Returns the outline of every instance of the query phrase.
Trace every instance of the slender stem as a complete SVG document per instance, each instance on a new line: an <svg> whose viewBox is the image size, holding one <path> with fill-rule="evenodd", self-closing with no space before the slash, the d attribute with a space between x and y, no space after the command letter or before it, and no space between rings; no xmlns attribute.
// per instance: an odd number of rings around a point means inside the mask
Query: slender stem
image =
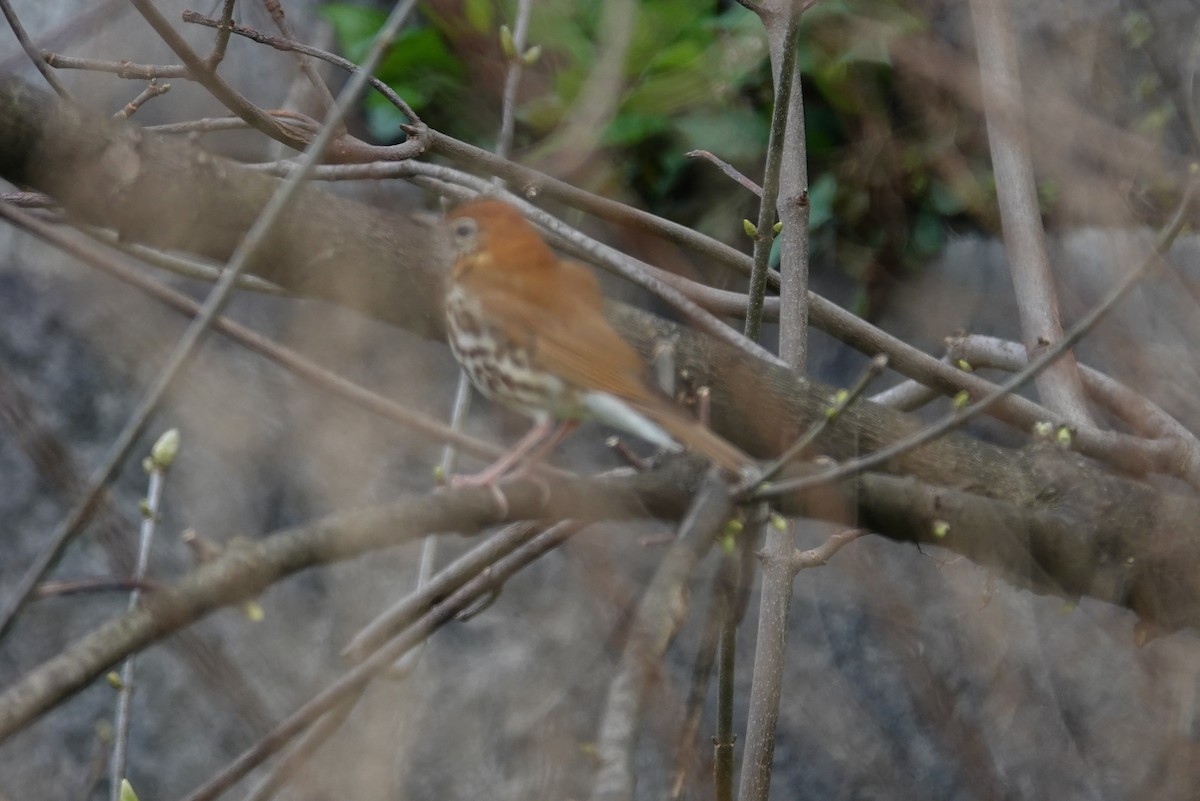
<svg viewBox="0 0 1200 801"><path fill-rule="evenodd" d="M12 7L10 0L0 0L0 10L4 15L23 50L46 81L63 100L71 100L70 94L59 80L53 69L51 69L26 31Z"/></svg>
<svg viewBox="0 0 1200 801"><path fill-rule="evenodd" d="M721 572L722 579L719 591L720 621L721 625L719 645L717 717L714 745L714 781L716 801L733 801L735 738L733 718L738 617L735 606L735 594L739 573L739 561L735 554L730 554L723 560ZM744 536L749 536L748 532L743 532Z"/></svg>
<svg viewBox="0 0 1200 801"><path fill-rule="evenodd" d="M738 801L766 801L769 792L785 655L793 576L790 561L794 546L791 526L768 521L764 548L762 552L763 573L756 647L753 664L752 683Z"/></svg>
<svg viewBox="0 0 1200 801"><path fill-rule="evenodd" d="M515 51L509 59L503 92L502 121L495 148L495 154L501 158L508 158L511 151L515 128L515 115L516 99L524 65L523 55L525 50L529 20L532 7L532 0L519 0L513 32L513 42Z"/></svg>
<svg viewBox="0 0 1200 801"><path fill-rule="evenodd" d="M793 53L790 73L782 70L780 78L790 84L786 136L782 146L781 181L776 211L781 227L779 236L780 252L780 357L794 370L802 372L806 369L809 320L809 202L805 123L800 64L794 53L798 46L794 40L785 38L785 64L788 53Z"/></svg>
<svg viewBox="0 0 1200 801"><path fill-rule="evenodd" d="M206 60L206 65L210 71L214 71L223 60L230 37L230 28L236 0L224 0L221 23L218 27L213 49Z"/></svg>
<svg viewBox="0 0 1200 801"><path fill-rule="evenodd" d="M987 130L996 182L996 191L1009 267L1012 275L1024 342L1031 358L1054 344L1063 336L1057 294L1046 248L1023 105L1014 31L1009 13L1008 0L971 0L970 6L975 29ZM1089 412L1080 376L1073 354L1066 352L1034 380L1043 403L1076 425L1094 424Z"/></svg>
<svg viewBox="0 0 1200 801"><path fill-rule="evenodd" d="M887 356L879 355L874 357L849 390L839 394L823 416L813 423L804 434L778 457L763 468L757 482L768 480L794 459L802 455L805 451L827 427L837 420L846 409L860 398L872 380L878 376L887 366Z"/></svg>
<svg viewBox="0 0 1200 801"><path fill-rule="evenodd" d="M776 206L780 183L780 171L783 157L793 82L790 78L796 63L796 38L799 27L799 12L788 14L784 37L784 44L772 117L757 229L754 240L753 261L749 293L750 299L744 331L749 340L757 341L761 330L763 303L766 291L768 266L773 238L773 227L776 221Z"/></svg>
<svg viewBox="0 0 1200 801"><path fill-rule="evenodd" d="M120 801L121 780L125 778L127 760L136 655L132 654L124 661L120 675L121 681L116 710L113 749L110 762L110 801ZM147 570L150 550L153 542L159 517L166 468L156 463L149 473L149 484L140 529L139 549L133 578L136 583L144 581ZM127 606L128 611L135 609L140 601L142 592L135 582L135 590L130 593Z"/></svg>

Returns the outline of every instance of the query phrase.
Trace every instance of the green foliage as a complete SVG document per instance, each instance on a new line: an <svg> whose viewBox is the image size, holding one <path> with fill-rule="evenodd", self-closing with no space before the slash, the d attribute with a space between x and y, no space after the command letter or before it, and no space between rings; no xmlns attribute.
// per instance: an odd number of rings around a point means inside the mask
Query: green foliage
<svg viewBox="0 0 1200 801"><path fill-rule="evenodd" d="M465 73L463 63L450 50L443 35L432 27L421 25L411 25L404 28L377 69L376 76L395 90L418 113L438 102L452 102L461 95ZM388 15L376 8L348 3L325 5L320 12L333 26L339 49L350 60L360 62ZM407 121L402 113L378 93L371 93L366 97L365 106L367 126L372 136L380 141L395 141L401 137L397 126ZM473 16L486 24L490 19L488 15L477 10ZM489 7L487 3L469 2L466 7Z"/></svg>
<svg viewBox="0 0 1200 801"><path fill-rule="evenodd" d="M639 3L620 72L620 90L611 116L600 134L601 145L624 151L613 162L623 167L622 180L642 192L652 204L675 191L688 163L683 154L692 149L710 150L749 169L765 153L769 119L757 103L753 91L761 82L766 62L766 46L759 21L739 7L719 14L695 0L657 0ZM533 138L555 132L585 98L589 82L609 57L603 4L550 0L537 8L530 25L530 40L542 45L556 68L543 92L526 100L520 118Z"/></svg>
<svg viewBox="0 0 1200 801"><path fill-rule="evenodd" d="M761 174L768 140L773 88L765 36L758 17L736 4L678 0L642 0L636 3L623 60L613 63L607 4L572 0L538 0L529 23L526 47L539 46L541 56L527 70L518 107L518 150L537 163L577 144L557 135L597 98L589 93L602 73L618 88L596 140L610 158L591 160L593 181L615 181L639 193L650 208L678 208L702 186L709 195L726 180L710 167L685 158L689 150L707 150L757 179ZM972 125L932 129L923 115L939 99L910 95L897 79L891 58L907 37L922 32L926 24L901 0L823 0L805 13L798 53L803 78L814 250L832 253L835 262L864 285L864 311L875 306L870 288L925 262L943 246L948 226L969 217L986 222L992 187L982 133ZM498 120L500 75L515 55L501 48L501 26L513 24L516 0L462 0L453 19L436 16L448 8L429 4L424 21L406 29L378 73L424 116L445 109L438 126L483 146ZM360 56L385 18L381 10L345 3L325 7L343 52L352 59ZM377 96L367 102L368 125L376 137L393 140L400 116ZM727 183L737 219L755 214L757 201L747 192ZM1131 39L1146 37L1145 26L1134 19L1127 27Z"/></svg>

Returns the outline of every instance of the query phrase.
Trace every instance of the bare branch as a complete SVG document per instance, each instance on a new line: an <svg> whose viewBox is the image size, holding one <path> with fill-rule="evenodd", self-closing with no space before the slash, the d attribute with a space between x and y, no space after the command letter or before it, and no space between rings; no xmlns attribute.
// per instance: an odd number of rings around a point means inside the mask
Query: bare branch
<svg viewBox="0 0 1200 801"><path fill-rule="evenodd" d="M971 11L975 26L983 88L983 97L1008 261L1013 278L1025 344L1031 358L1055 346L1063 336L1056 290L1047 253L1026 130L1014 35L1006 0L971 0ZM1093 425L1073 354L1066 351L1034 380L1046 405L1069 420L1073 426Z"/></svg>
<svg viewBox="0 0 1200 801"><path fill-rule="evenodd" d="M11 0L0 0L0 10L4 15L23 50L35 67L60 98L67 101L71 100L71 96L54 72L42 57L36 46L27 33L11 5Z"/></svg>
<svg viewBox="0 0 1200 801"><path fill-rule="evenodd" d="M688 158L700 158L713 164L724 174L760 198L764 195L762 187L750 179L727 162L721 159L714 154L706 150L693 150L683 154Z"/></svg>
<svg viewBox="0 0 1200 801"><path fill-rule="evenodd" d="M111 73L120 78L146 80L158 78L170 78L191 79L192 75L188 68L181 65L160 65L140 64L128 61L110 61L71 57L43 50L42 57L49 66L59 69L71 69Z"/></svg>

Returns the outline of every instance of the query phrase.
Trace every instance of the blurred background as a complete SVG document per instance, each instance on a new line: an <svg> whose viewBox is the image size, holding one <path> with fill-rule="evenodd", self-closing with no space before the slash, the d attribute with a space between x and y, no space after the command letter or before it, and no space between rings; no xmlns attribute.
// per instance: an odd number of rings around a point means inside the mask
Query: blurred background
<svg viewBox="0 0 1200 801"><path fill-rule="evenodd" d="M1085 599L1077 605L1011 588L953 554L864 537L796 581L773 791L778 799L1193 798L1200 779L1196 697L1200 650L1191 631L1135 647L1132 613ZM805 14L800 43L808 147L814 290L914 345L941 356L944 338L961 330L1020 339L999 224L969 9L966 3L821 0ZM348 723L279 796L292 799L583 798L590 790L597 720L633 609L664 550L665 526L593 525L511 581L491 608L434 636L407 679L376 683ZM757 216L758 199L689 151L705 150L761 181L774 88L761 22L740 4L697 0L538 0L527 38L542 49L517 93L515 161L686 225L750 252L741 220ZM1067 324L1137 262L1172 208L1200 137L1195 76L1200 60L1200 15L1185 0L1010 0L1040 200ZM211 339L163 408L140 454L164 428L179 427L184 448L170 475L151 576L169 583L194 565L177 535L189 528L216 542L260 537L283 526L433 488L440 445L359 410L220 338ZM161 365L186 321L58 252L6 227L0 228L0 518L0 592L13 586L71 501L69 478L88 475ZM128 774L142 799L181 798L343 670L338 653L360 627L410 589L419 555L415 546L304 573L274 586L262 599L263 621L225 609L141 656ZM378 71L434 128L487 149L496 143L506 63L497 30L513 21L515 3L498 0L425 0ZM241 293L229 315L392 399L444 417L459 372L447 348L326 304ZM1184 235L1170 256L1175 271L1155 273L1080 347L1080 359L1139 390L1197 431L1197 238ZM0 747L0 797L84 799L107 797L103 766L114 692L101 681ZM668 657L639 741L637 798L711 798L711 713L693 742L682 742L680 720L716 565L707 565L694 585L691 616ZM126 3L14 0L16 12L40 48L77 57L162 64L177 60ZM31 605L0 650L2 687L125 607L124 595L54 597ZM291 56L234 36L220 74L259 105L312 111ZM292 0L282 6L301 41L359 59L391 6ZM146 477L131 463L113 492L129 530L81 537L54 576L127 574ZM726 289L744 289L740 277L648 236L566 213L564 218L645 261ZM146 126L226 114L201 87L178 80L132 119ZM110 75L62 70L61 79L90 109L114 113L145 86ZM437 206L423 191L391 182L340 182L327 188L397 211ZM867 358L814 331L810 372L833 385L849 384ZM246 162L286 156L257 133L235 132L199 136L201 146ZM376 143L399 141L397 111L372 95L351 120L353 132ZM619 464L590 425L557 455L560 465L591 471ZM479 400L467 430L510 443L527 422ZM739 644L736 726L743 727L756 622L753 595ZM217 17L221 3L162 0L157 4L202 53L213 31L178 22L185 7ZM40 81L11 34L0 35L0 69ZM241 0L234 21L266 32L271 17L262 4ZM805 521L797 527L800 548L818 545L833 529ZM651 298L606 277L606 292L665 311ZM1019 446L1023 435L983 422L973 432ZM206 285L155 274L198 298ZM446 536L442 560L471 544ZM335 90L345 76L322 70Z"/></svg>

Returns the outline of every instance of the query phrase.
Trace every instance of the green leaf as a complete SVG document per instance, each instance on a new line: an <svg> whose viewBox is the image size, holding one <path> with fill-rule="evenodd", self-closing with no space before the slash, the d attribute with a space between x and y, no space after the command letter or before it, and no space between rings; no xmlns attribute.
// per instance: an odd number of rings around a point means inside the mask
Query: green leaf
<svg viewBox="0 0 1200 801"><path fill-rule="evenodd" d="M416 75L436 76L443 81L460 78L465 72L463 64L448 48L440 33L432 28L409 28L402 32L381 63L376 75L390 85L396 82L417 83Z"/></svg>
<svg viewBox="0 0 1200 801"><path fill-rule="evenodd" d="M910 245L915 252L922 255L931 255L940 251L944 245L945 231L941 218L923 209L917 215L911 234Z"/></svg>
<svg viewBox="0 0 1200 801"><path fill-rule="evenodd" d="M411 121L397 108L377 93L366 98L366 123L371 136L378 141L392 142L402 139L399 126ZM428 97L412 87L397 86L393 87L410 105L416 112L428 103Z"/></svg>
<svg viewBox="0 0 1200 801"><path fill-rule="evenodd" d="M333 27L336 40L339 48L346 58L358 63L365 54L371 42L386 20L387 14L380 10L365 6L346 3L328 4L320 8L320 13Z"/></svg>
<svg viewBox="0 0 1200 801"><path fill-rule="evenodd" d="M813 232L834 218L834 204L837 194L838 184L836 176L831 173L825 173L809 186L809 228Z"/></svg>
<svg viewBox="0 0 1200 801"><path fill-rule="evenodd" d="M661 115L656 115L632 113L620 113L606 127L601 141L604 146L618 146L635 144L655 135L662 133L670 129L670 119Z"/></svg>
<svg viewBox="0 0 1200 801"><path fill-rule="evenodd" d="M963 213L966 209L966 202L961 196L942 181L931 179L929 186L928 197L930 206L935 212L943 217L951 217Z"/></svg>
<svg viewBox="0 0 1200 801"><path fill-rule="evenodd" d="M682 138L685 150L700 149L711 151L724 160L731 162L760 160L765 152L769 137L769 120L751 109L734 107L730 108L697 111L685 114L674 121L674 126Z"/></svg>
<svg viewBox="0 0 1200 801"><path fill-rule="evenodd" d="M1122 21L1122 27L1131 46L1139 48L1145 45L1153 37L1155 32L1153 23L1149 15L1142 11L1130 11Z"/></svg>
<svg viewBox="0 0 1200 801"><path fill-rule="evenodd" d="M493 10L491 0L466 0L463 11L466 19L470 26L478 33L487 33L493 29Z"/></svg>

